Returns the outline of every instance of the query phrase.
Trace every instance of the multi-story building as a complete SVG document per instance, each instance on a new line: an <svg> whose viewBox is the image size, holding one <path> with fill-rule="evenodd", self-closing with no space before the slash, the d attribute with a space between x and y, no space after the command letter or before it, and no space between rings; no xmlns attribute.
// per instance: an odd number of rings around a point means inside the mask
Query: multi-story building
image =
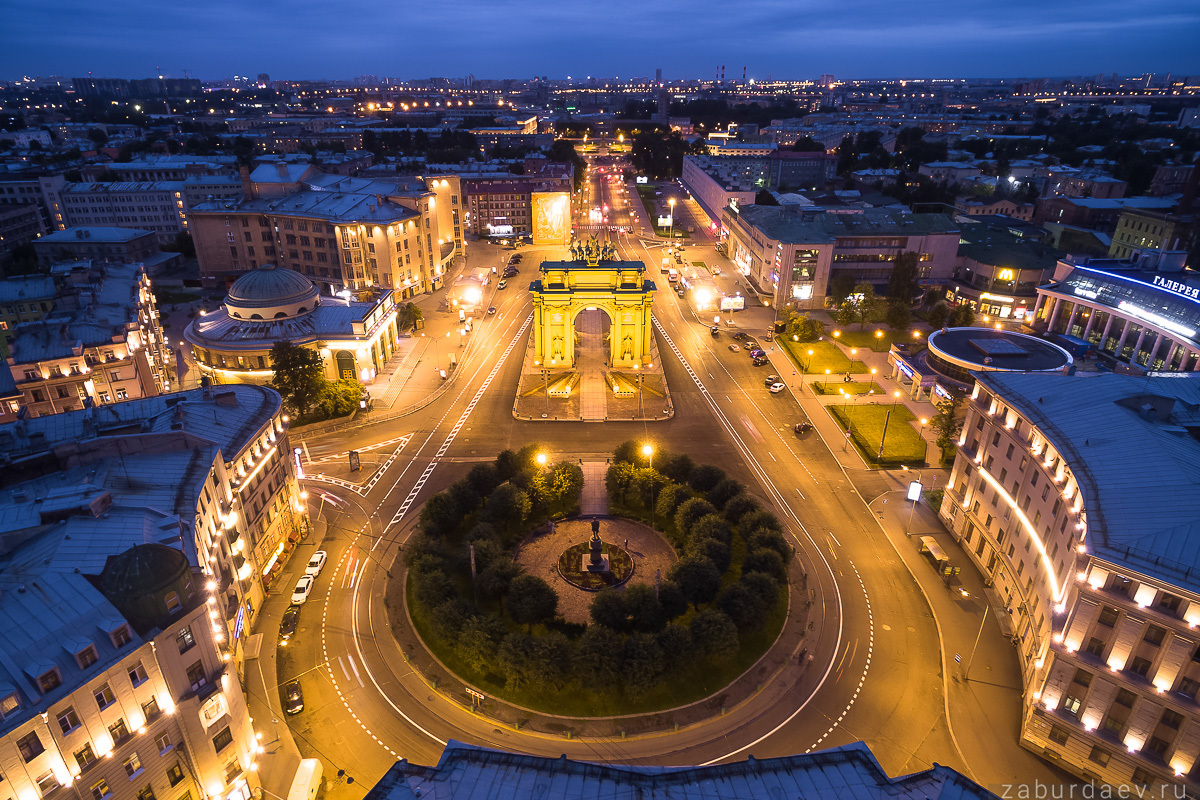
<svg viewBox="0 0 1200 800"><path fill-rule="evenodd" d="M1200 375L1141 377L1111 374L1066 376L989 372L977 374L940 515L989 586L989 601L1017 642L1023 678L1021 744L1086 780L1115 785L1177 785L1192 794L1200 784L1200 634L1199 539L1200 522L1193 501L1199 482L1200 445L1192 432L1200 428Z"/></svg>
<svg viewBox="0 0 1200 800"><path fill-rule="evenodd" d="M1066 258L1057 262L1052 281L1038 288L1038 296L1030 321L1034 329L1071 338L1093 346L1093 353L1119 371L1200 371L1200 283L1184 265L1186 252L1147 253L1137 261L1095 260Z"/></svg>
<svg viewBox="0 0 1200 800"><path fill-rule="evenodd" d="M260 748L241 688L244 648L267 583L302 532L303 507L291 463L279 394L262 387L236 386L202 390L22 421L0 430L0 513L4 560L0 573L0 773L16 798L79 798L90 792L95 800L209 799L250 800L259 787L256 764Z"/></svg>
<svg viewBox="0 0 1200 800"><path fill-rule="evenodd" d="M440 288L452 258L461 250L462 220L457 181L450 178L402 178L370 180L311 172L300 165L283 165L288 174L279 181L265 180L276 166L268 165L250 174L251 196L240 201L228 200L199 204L191 213L191 231L195 242L202 280L209 286L229 286L240 275L270 262L305 275L327 293L385 288L394 292L399 300ZM270 196L264 196L259 184L270 185Z"/></svg>
<svg viewBox="0 0 1200 800"><path fill-rule="evenodd" d="M955 209L958 213L970 216L981 216L1002 215L1028 222L1032 220L1035 206L1031 203L1022 203L1004 197L989 199L967 196L956 198Z"/></svg>
<svg viewBox="0 0 1200 800"><path fill-rule="evenodd" d="M60 262L90 260L150 264L157 263L164 254L160 253L156 235L152 231L118 227L80 227L48 234L35 241L34 246L40 266L46 268Z"/></svg>
<svg viewBox="0 0 1200 800"><path fill-rule="evenodd" d="M952 278L947 284L945 299L952 304L968 304L980 314L999 320L1023 321L1038 300L1037 288L1054 271L1058 258L1066 255L1038 242L1030 241L1021 235L1020 224L1014 229L1004 224L999 217L981 218L976 222L962 222L957 262Z"/></svg>
<svg viewBox="0 0 1200 800"><path fill-rule="evenodd" d="M11 345L16 335L17 326L23 323L39 320L54 310L57 290L53 280L48 277L40 275L36 276L16 277L0 281L0 358L7 359Z"/></svg>
<svg viewBox="0 0 1200 800"><path fill-rule="evenodd" d="M982 175L982 170L973 164L958 162L931 162L919 165L918 170L919 175L931 178L934 182L944 182L952 186L956 186L972 178Z"/></svg>
<svg viewBox="0 0 1200 800"><path fill-rule="evenodd" d="M42 222L42 215L37 205L31 204L0 204L0 263L4 262L12 253L15 248L33 241L45 233Z"/></svg>
<svg viewBox="0 0 1200 800"><path fill-rule="evenodd" d="M183 181L194 176L229 176L236 180L238 173L238 163L235 156L157 155L125 162L101 162L82 168L81 172L86 181L94 181L106 172L116 173L123 182Z"/></svg>
<svg viewBox="0 0 1200 800"><path fill-rule="evenodd" d="M1091 229L1110 234L1114 232L1121 214L1128 209L1159 211L1168 211L1176 205L1175 201L1163 198L1138 197L1106 199L1054 196L1041 198L1037 202L1033 220L1035 224L1057 223Z"/></svg>
<svg viewBox="0 0 1200 800"><path fill-rule="evenodd" d="M483 237L504 237L532 235L534 231L534 195L545 192L570 193L572 189L572 168L568 165L547 162L543 159L528 159L526 174L520 175L501 173L458 173L463 198L468 212L467 227L470 232Z"/></svg>
<svg viewBox="0 0 1200 800"><path fill-rule="evenodd" d="M959 228L948 216L940 214L908 214L886 209L869 209L854 213L825 213L756 205L737 209L727 206L722 215L722 234L737 269L780 307L819 308L824 305L832 279L839 273L850 275L854 283L867 282L885 289L896 256L906 251L918 253L921 283L928 286L943 285L952 275L957 259Z"/></svg>
<svg viewBox="0 0 1200 800"><path fill-rule="evenodd" d="M81 263L77 280L68 289L72 300L37 320L16 325L7 364L22 395L20 404L32 418L82 408L86 402L107 404L129 399L154 396L170 389L171 352L163 334L148 277L141 266L122 264L96 265Z"/></svg>
<svg viewBox="0 0 1200 800"><path fill-rule="evenodd" d="M1125 208L1119 217L1108 253L1110 257L1123 260L1134 259L1147 251L1170 250L1189 250L1196 223L1196 214L1181 214L1166 210Z"/></svg>
<svg viewBox="0 0 1200 800"><path fill-rule="evenodd" d="M719 156L689 155L684 157L682 171L682 183L712 219L719 219L722 210L732 200L742 205L753 203L757 192L761 190L795 191L801 189L819 189L836 176L837 156L831 153L818 152L772 151L764 155L754 153Z"/></svg>
<svg viewBox="0 0 1200 800"><path fill-rule="evenodd" d="M1047 187L1047 193L1071 197L1103 199L1116 199L1123 198L1128 185L1124 182L1105 173L1092 171L1068 172L1061 175L1060 179Z"/></svg>

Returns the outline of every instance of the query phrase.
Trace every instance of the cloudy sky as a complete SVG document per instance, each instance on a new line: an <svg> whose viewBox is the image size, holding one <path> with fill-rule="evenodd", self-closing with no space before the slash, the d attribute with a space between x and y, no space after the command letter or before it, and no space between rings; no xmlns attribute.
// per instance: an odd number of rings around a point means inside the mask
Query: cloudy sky
<svg viewBox="0 0 1200 800"><path fill-rule="evenodd" d="M274 78L346 78L364 74L409 78L474 75L484 77L651 75L661 66L665 77L712 77L723 63L727 77L782 77L809 78L825 72L841 77L1004 77L1158 73L1200 74L1200 0L907 0L653 0L340 0L194 0L185 3L156 0L53 0L33 3L0 0L0 78L40 75L138 77L158 74L212 78L268 72Z"/></svg>

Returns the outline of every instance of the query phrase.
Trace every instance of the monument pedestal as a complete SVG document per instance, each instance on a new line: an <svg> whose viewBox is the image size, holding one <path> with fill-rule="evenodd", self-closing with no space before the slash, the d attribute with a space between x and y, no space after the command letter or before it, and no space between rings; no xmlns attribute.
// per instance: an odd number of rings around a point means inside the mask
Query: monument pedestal
<svg viewBox="0 0 1200 800"><path fill-rule="evenodd" d="M582 563L580 571L598 573L606 573L610 571L610 563L608 555L601 556L599 563L592 563L590 554L584 554L581 558Z"/></svg>

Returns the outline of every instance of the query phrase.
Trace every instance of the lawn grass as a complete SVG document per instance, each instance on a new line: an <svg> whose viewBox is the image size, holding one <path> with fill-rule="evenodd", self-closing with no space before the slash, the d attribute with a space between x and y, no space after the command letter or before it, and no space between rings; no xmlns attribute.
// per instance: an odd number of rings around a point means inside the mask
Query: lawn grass
<svg viewBox="0 0 1200 800"><path fill-rule="evenodd" d="M926 444L912 423L916 418L903 404L890 404L834 405L825 406L829 413L837 420L843 431L849 428L855 445L868 463L880 466L916 465L925 463L927 452ZM880 444L886 422L886 439L880 459Z"/></svg>
<svg viewBox="0 0 1200 800"><path fill-rule="evenodd" d="M665 238L672 238L672 232L674 239L690 239L690 233L677 227L673 229L669 226L661 227L656 224L658 215L655 205L655 187L646 185L637 186L637 191L646 212L647 218L656 235Z"/></svg>
<svg viewBox="0 0 1200 800"><path fill-rule="evenodd" d="M852 374L869 372L865 362L850 359L834 344L824 341L806 343L790 341L785 337L777 337L776 341L782 343L800 371L810 374L823 374L828 369L831 375L843 375L848 372ZM813 351L812 356L807 355L809 350Z"/></svg>
<svg viewBox="0 0 1200 800"><path fill-rule="evenodd" d="M840 379L836 379L828 382L819 380L810 384L816 394L823 395L838 395L842 393L849 395L865 395L869 393L882 396L886 391L876 382L862 382L858 381L846 382Z"/></svg>
<svg viewBox="0 0 1200 800"><path fill-rule="evenodd" d="M915 329L919 336L913 337L914 328L910 328L902 331L895 331L883 325L869 324L865 330L835 328L830 334L837 341L845 346L869 349L875 352L888 352L893 343L905 343L924 342L926 331L919 329Z"/></svg>

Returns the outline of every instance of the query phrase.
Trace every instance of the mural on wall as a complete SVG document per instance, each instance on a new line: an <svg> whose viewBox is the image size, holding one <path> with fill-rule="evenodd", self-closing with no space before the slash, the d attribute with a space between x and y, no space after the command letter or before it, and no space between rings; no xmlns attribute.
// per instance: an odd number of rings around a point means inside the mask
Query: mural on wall
<svg viewBox="0 0 1200 800"><path fill-rule="evenodd" d="M565 192L536 192L532 194L533 210L533 244L564 244L568 242L571 233L570 220L570 195Z"/></svg>

